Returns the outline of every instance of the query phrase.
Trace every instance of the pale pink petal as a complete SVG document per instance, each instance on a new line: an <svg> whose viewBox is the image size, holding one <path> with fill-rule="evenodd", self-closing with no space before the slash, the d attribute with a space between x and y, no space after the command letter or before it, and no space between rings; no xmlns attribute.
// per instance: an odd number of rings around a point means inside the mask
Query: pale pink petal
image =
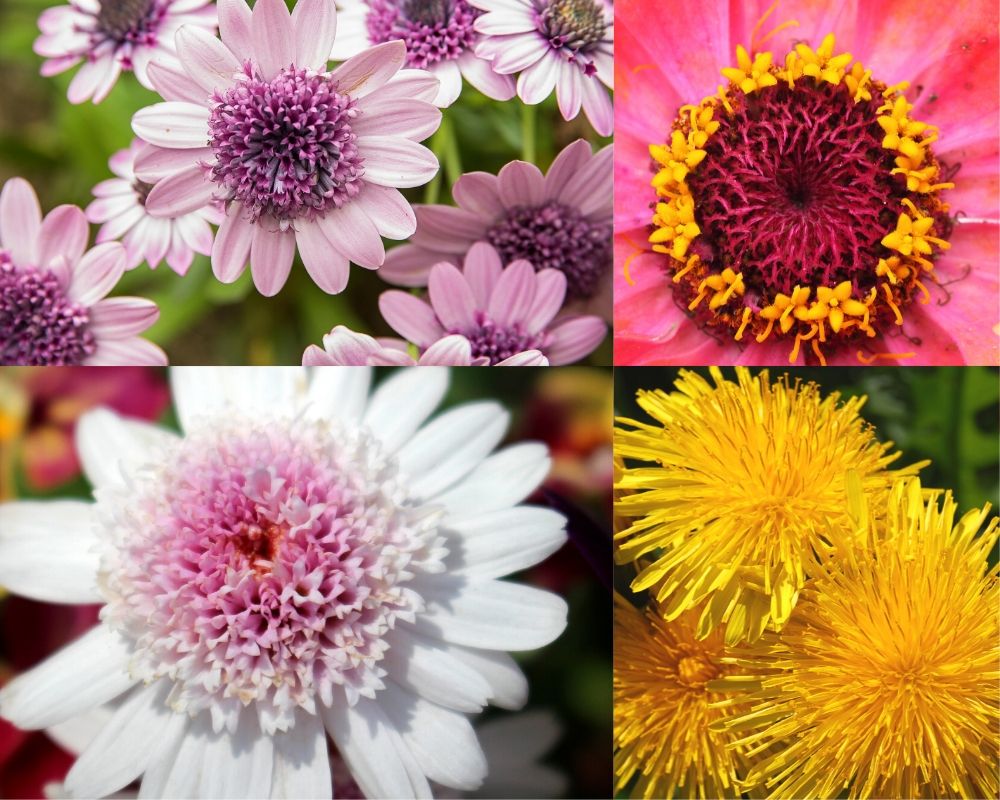
<svg viewBox="0 0 1000 800"><path fill-rule="evenodd" d="M174 174L159 181L149 193L145 206L148 213L156 217L175 217L196 211L212 201L216 186L207 176L201 167L197 166Z"/></svg>
<svg viewBox="0 0 1000 800"><path fill-rule="evenodd" d="M119 178L112 178L101 181L92 188L91 192L96 198L109 197L117 195L131 195L133 192L129 181L123 180Z"/></svg>
<svg viewBox="0 0 1000 800"><path fill-rule="evenodd" d="M503 266L499 254L492 246L484 242L477 242L471 246L465 257L463 268L463 273L475 299L475 309L484 311L488 308L490 296L503 270Z"/></svg>
<svg viewBox="0 0 1000 800"><path fill-rule="evenodd" d="M422 366L469 366L472 358L471 353L471 344L464 336L456 334L440 339L432 344L421 356L418 363Z"/></svg>
<svg viewBox="0 0 1000 800"><path fill-rule="evenodd" d="M253 56L253 41L251 31L251 11L245 0L218 0L217 5L219 27L221 39L226 45L242 63Z"/></svg>
<svg viewBox="0 0 1000 800"><path fill-rule="evenodd" d="M358 136L357 143L358 148L365 161L364 181L399 188L411 188L424 185L435 176L439 168L438 160L432 151L420 144L398 136L369 136Z"/></svg>
<svg viewBox="0 0 1000 800"><path fill-rule="evenodd" d="M211 255L211 261L214 274L222 283L232 283L242 274L248 260L255 227L243 214L243 207L238 203L232 203L227 210L227 214L220 227L214 242Z"/></svg>
<svg viewBox="0 0 1000 800"><path fill-rule="evenodd" d="M511 207L540 204L544 196L544 180L541 172L536 165L521 161L512 161L503 167L498 174L498 186L500 198L506 207Z"/></svg>
<svg viewBox="0 0 1000 800"><path fill-rule="evenodd" d="M395 240L401 240L413 235L417 226L416 215L409 202L397 189L370 183L365 185L353 202L361 207L367 216L373 223L381 236Z"/></svg>
<svg viewBox="0 0 1000 800"><path fill-rule="evenodd" d="M460 270L450 263L443 262L434 266L430 271L428 288L430 303L441 325L447 330L467 330L476 324L475 315L477 305L475 296Z"/></svg>
<svg viewBox="0 0 1000 800"><path fill-rule="evenodd" d="M44 77L51 77L62 73L80 63L82 59L80 56L71 55L58 58L46 60L43 64L40 70L40 74Z"/></svg>
<svg viewBox="0 0 1000 800"><path fill-rule="evenodd" d="M135 336L152 326L160 316L156 303L146 299L130 297L117 297L101 300L90 309L90 329L98 339L123 339Z"/></svg>
<svg viewBox="0 0 1000 800"><path fill-rule="evenodd" d="M298 68L321 70L325 68L334 44L337 27L337 11L334 0L297 0L291 16L294 31L295 43L295 57L294 62Z"/></svg>
<svg viewBox="0 0 1000 800"><path fill-rule="evenodd" d="M78 207L71 205L61 205L49 212L42 222L38 238L38 267L45 268L54 259L59 256L65 257L68 263L75 264L84 253L89 236L89 228L85 214Z"/></svg>
<svg viewBox="0 0 1000 800"><path fill-rule="evenodd" d="M152 86L166 101L187 102L203 106L209 99L198 84L192 80L188 74L181 69L165 62L159 61L153 61L148 66L147 73Z"/></svg>
<svg viewBox="0 0 1000 800"><path fill-rule="evenodd" d="M555 88L557 79L560 73L561 65L560 56L550 51L541 59L520 73L517 80L517 94L526 104L533 105L539 103L551 94Z"/></svg>
<svg viewBox="0 0 1000 800"><path fill-rule="evenodd" d="M300 256L307 271L318 287L329 294L338 294L346 288L348 282L350 269L349 259L333 248L318 224L305 224L295 234Z"/></svg>
<svg viewBox="0 0 1000 800"><path fill-rule="evenodd" d="M337 366L338 362L323 350L315 345L309 345L303 353L302 366ZM359 366L364 366L364 364L359 364Z"/></svg>
<svg viewBox="0 0 1000 800"><path fill-rule="evenodd" d="M165 256L170 246L172 224L170 220L148 218L147 223L147 230L145 234L145 258L151 268L156 268Z"/></svg>
<svg viewBox="0 0 1000 800"><path fill-rule="evenodd" d="M505 214L506 210L504 205L500 198L498 180L496 176L485 172L473 172L465 174L458 179L452 189L454 200L460 207L489 221L493 221Z"/></svg>
<svg viewBox="0 0 1000 800"><path fill-rule="evenodd" d="M253 237L250 254L251 270L254 283L261 294L268 297L277 294L284 285L290 272L295 252L295 235L292 230L282 231L270 230L276 223L262 218L257 226Z"/></svg>
<svg viewBox="0 0 1000 800"><path fill-rule="evenodd" d="M523 324L532 309L536 292L535 271L528 262L521 260L509 264L504 270L495 286L489 303L488 314L499 326L508 327L519 323Z"/></svg>
<svg viewBox="0 0 1000 800"><path fill-rule="evenodd" d="M456 62L452 60L440 61L432 67L432 72L440 81L439 91L433 102L437 107L446 108L453 104L460 95L462 87L462 77L461 72Z"/></svg>
<svg viewBox="0 0 1000 800"><path fill-rule="evenodd" d="M584 78L577 69L565 69L556 86L557 96L557 103L561 114L565 120L575 119L579 112L583 102L584 86Z"/></svg>
<svg viewBox="0 0 1000 800"><path fill-rule="evenodd" d="M251 31L255 57L263 77L269 80L275 77L280 70L291 65L295 58L295 37L290 14L284 0L257 0L252 11Z"/></svg>
<svg viewBox="0 0 1000 800"><path fill-rule="evenodd" d="M416 141L424 140L439 128L441 120L441 111L431 103L415 100L408 100L392 97L384 98L381 92L376 92L364 98L358 105L362 112L358 119L352 123L352 130L359 136L399 136Z"/></svg>
<svg viewBox="0 0 1000 800"><path fill-rule="evenodd" d="M564 199L575 202L583 198L576 196L563 195L563 191L569 181L589 163L592 153L590 143L583 139L578 139L564 148L556 157L545 176L544 200L555 200Z"/></svg>
<svg viewBox="0 0 1000 800"><path fill-rule="evenodd" d="M344 326L338 325L328 334L323 337L323 345L331 364L347 366L363 366L367 364L369 357L381 351L382 347L375 339L368 335L355 332Z"/></svg>
<svg viewBox="0 0 1000 800"><path fill-rule="evenodd" d="M484 237L488 229L482 219L462 209L448 206L434 205L418 206L416 212L418 223L417 233L414 237L415 242L442 252L457 254L463 254L468 250L469 244Z"/></svg>
<svg viewBox="0 0 1000 800"><path fill-rule="evenodd" d="M146 182L154 184L160 180L180 171L186 171L200 164L207 164L214 158L212 149L208 147L191 149L168 149L146 144L136 156L134 166L136 177Z"/></svg>
<svg viewBox="0 0 1000 800"><path fill-rule="evenodd" d="M97 243L102 243L120 238L134 226L146 217L143 208L135 203L130 209L112 218L105 224L101 228L96 239Z"/></svg>
<svg viewBox="0 0 1000 800"><path fill-rule="evenodd" d="M532 7L528 4L511 5L505 6L502 12L492 13L487 13L476 20L475 28L477 32L496 36L532 32L536 30L537 24Z"/></svg>
<svg viewBox="0 0 1000 800"><path fill-rule="evenodd" d="M340 208L329 211L317 221L330 244L339 252L361 267L375 269L381 266L385 259L385 249L378 230L361 207L350 202Z"/></svg>
<svg viewBox="0 0 1000 800"><path fill-rule="evenodd" d="M542 367L549 366L549 361L541 351L535 350L528 350L514 355L497 363L495 366L511 367L515 366L536 367Z"/></svg>
<svg viewBox="0 0 1000 800"><path fill-rule="evenodd" d="M187 273L194 259L194 251L184 240L179 229L175 227L171 239L171 243L166 255L166 261L168 266L177 274L182 276Z"/></svg>
<svg viewBox="0 0 1000 800"><path fill-rule="evenodd" d="M92 61L85 61L73 78L68 88L67 96L69 101L74 104L80 104L93 97L98 88L107 80L108 75L114 71L116 65L112 56L105 56Z"/></svg>
<svg viewBox="0 0 1000 800"><path fill-rule="evenodd" d="M567 182L560 196L563 201L573 201L586 216L599 217L602 221L610 219L612 211L613 163L613 147L609 145L599 151L573 176Z"/></svg>
<svg viewBox="0 0 1000 800"><path fill-rule="evenodd" d="M166 148L179 148L184 149L205 148L209 141L208 127L209 113L208 109L188 102L171 101L155 104L141 109L132 117L132 130L147 143Z"/></svg>
<svg viewBox="0 0 1000 800"><path fill-rule="evenodd" d="M96 199L87 206L85 215L87 220L94 223L103 223L115 218L127 212L138 204L135 193L130 189L129 193L101 199Z"/></svg>
<svg viewBox="0 0 1000 800"><path fill-rule="evenodd" d="M224 90L234 83L234 77L241 69L241 65L235 56L220 40L204 29L191 25L185 25L179 29L175 37L177 53L185 71L207 97Z"/></svg>
<svg viewBox="0 0 1000 800"><path fill-rule="evenodd" d="M21 178L11 178L4 185L0 195L0 241L5 249L9 250L14 263L19 266L36 266L39 254L38 239L42 224L41 210L35 191L27 181Z"/></svg>
<svg viewBox="0 0 1000 800"><path fill-rule="evenodd" d="M445 332L438 321L433 309L426 303L405 292L394 290L381 293L379 300L379 308L386 322L398 333L406 339L413 342L420 348L425 349L444 336Z"/></svg>
<svg viewBox="0 0 1000 800"><path fill-rule="evenodd" d="M95 86L92 98L92 102L96 104L102 102L108 95L115 84L122 71L122 65L117 59L113 59L110 64L110 68L105 71L100 82Z"/></svg>
<svg viewBox="0 0 1000 800"><path fill-rule="evenodd" d="M125 270L126 253L123 246L116 241L95 246L82 257L72 270L71 281L67 291L69 297L84 306L90 306L102 299L111 291L120 279Z"/></svg>
<svg viewBox="0 0 1000 800"><path fill-rule="evenodd" d="M386 84L402 67L406 57L406 46L402 41L394 40L373 47L347 60L332 72L332 77L337 83L339 92L348 94L355 98L361 98Z"/></svg>
<svg viewBox="0 0 1000 800"><path fill-rule="evenodd" d="M605 88L594 79L583 79L583 106L584 112L598 134L609 137L612 133L614 126L614 116L613 107L610 96Z"/></svg>
<svg viewBox="0 0 1000 800"><path fill-rule="evenodd" d="M604 321L595 316L565 317L552 325L548 330L552 341L545 349L550 363L554 366L572 363L585 357L600 345L606 335L607 329Z"/></svg>
<svg viewBox="0 0 1000 800"><path fill-rule="evenodd" d="M443 259L440 254L412 244L407 244L390 249L387 253L385 262L379 269L378 274L382 279L395 285L411 287L417 287L426 286L431 266Z"/></svg>
<svg viewBox="0 0 1000 800"><path fill-rule="evenodd" d="M478 57L471 51L467 51L458 58L457 62L464 78L474 87L486 96L499 101L510 100L515 94L515 83L510 75L502 75L494 71L489 61Z"/></svg>
<svg viewBox="0 0 1000 800"><path fill-rule="evenodd" d="M173 225L180 235L184 243L196 252L206 255L211 253L214 235L208 223L203 219L195 215L186 215L173 221Z"/></svg>
<svg viewBox="0 0 1000 800"><path fill-rule="evenodd" d="M533 304L523 323L525 329L530 333L536 333L544 329L555 317L563 306L566 292L566 278L562 272L552 269L546 269L536 273L536 292Z"/></svg>
<svg viewBox="0 0 1000 800"><path fill-rule="evenodd" d="M380 101L391 98L419 100L432 103L437 95L439 87L439 81L430 72L414 69L401 69L384 85L378 89L378 97Z"/></svg>
<svg viewBox="0 0 1000 800"><path fill-rule="evenodd" d="M544 56L550 50L547 42L534 32L527 34L519 34L504 38L502 44L497 44L495 40L485 39L476 48L475 55L492 60L493 69L502 74L512 74L520 71L528 67Z"/></svg>
<svg viewBox="0 0 1000 800"><path fill-rule="evenodd" d="M82 363L87 366L167 366L167 357L161 348L147 340L136 337L131 339L122 339L98 340L96 352Z"/></svg>

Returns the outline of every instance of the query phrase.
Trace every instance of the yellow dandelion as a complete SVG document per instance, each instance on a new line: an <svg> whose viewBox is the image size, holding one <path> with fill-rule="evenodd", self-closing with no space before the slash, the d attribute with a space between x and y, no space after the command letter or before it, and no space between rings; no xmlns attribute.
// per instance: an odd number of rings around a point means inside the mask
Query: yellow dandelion
<svg viewBox="0 0 1000 800"><path fill-rule="evenodd" d="M714 798L741 797L737 785L738 771L747 768L741 749L728 747L739 737L732 734L710 730L710 724L734 715L739 707L712 708L711 702L725 697L707 689L708 682L725 677L736 669L723 664L724 642L719 631L704 639L696 638L697 613L687 613L668 623L654 610L641 611L616 594L614 616L614 765L616 776L616 795L631 786L631 798L672 798L681 790L683 797Z"/></svg>
<svg viewBox="0 0 1000 800"><path fill-rule="evenodd" d="M755 644L736 649L730 662L746 674L712 683L713 688L734 690L733 700L751 705L753 711L715 725L720 732L742 733L741 745L769 753L748 772L744 788L763 791L771 798L833 798L849 787L850 798L997 797L1000 750L1000 586L997 567L988 568L988 557L999 541L996 517L978 537L990 507L968 513L954 525L956 507L949 492L922 496L918 480L897 483L887 501L888 512L870 522L868 513L859 513L864 544L831 560L804 590L794 615L779 635L768 632ZM859 485L852 488L853 507L863 507Z"/></svg>
<svg viewBox="0 0 1000 800"><path fill-rule="evenodd" d="M714 386L694 372L682 371L674 392L640 390L637 403L655 420L655 425L621 418L615 433L615 451L621 458L650 463L627 468L615 486L631 493L617 501L615 513L631 522L616 533L616 558L622 563L650 557L631 587L637 592L652 587L668 621L704 602L697 635L704 637L725 621L727 641L755 640L769 623L776 630L786 623L811 566L850 534L844 502L846 471L857 471L866 492L887 494L894 478L915 473L925 462L894 472L886 467L901 455L876 439L873 429L858 415L865 397L842 401L836 392L824 398L815 384L790 381L786 376L772 384L766 370L755 376L745 369L737 369L737 382L725 381L720 370L713 368Z"/></svg>

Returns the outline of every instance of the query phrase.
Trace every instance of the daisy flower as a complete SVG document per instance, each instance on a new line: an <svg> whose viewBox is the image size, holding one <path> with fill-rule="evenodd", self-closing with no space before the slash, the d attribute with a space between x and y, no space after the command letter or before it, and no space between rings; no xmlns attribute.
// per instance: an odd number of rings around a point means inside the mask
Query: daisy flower
<svg viewBox="0 0 1000 800"><path fill-rule="evenodd" d="M171 219L156 218L146 211L145 202L153 186L136 178L134 171L134 159L146 145L136 138L128 148L117 152L109 161L110 168L117 177L103 181L93 188L95 199L86 210L88 220L93 223L103 223L95 240L99 243L121 239L127 252L126 269L134 269L145 260L153 270L165 259L169 267L180 275L186 274L196 253L207 255L211 254L214 236L209 224L219 225L225 216L220 204L210 204L184 215Z"/></svg>
<svg viewBox="0 0 1000 800"><path fill-rule="evenodd" d="M347 285L350 261L370 270L380 267L385 256L382 238L403 239L413 233L416 224L411 207L398 189L423 185L436 174L439 165L433 153L418 142L436 131L442 115L429 101L437 93L438 81L426 72L402 69L407 50L395 40L363 51L330 72L325 69L337 26L334 0L299 0L291 16L283 0L258 0L251 11L243 0L222 0L218 3L221 41L196 28L182 28L176 38L181 67L176 69L156 63L149 68L154 87L167 101L140 110L133 118L134 133L152 146L140 153L134 167L138 179L154 184L145 204L152 216L175 218L201 209L215 200L226 201L226 212L211 253L214 274L226 284L237 279L249 260L255 285L263 295L277 294L287 279L297 249L312 279L327 293L339 293Z"/></svg>
<svg viewBox="0 0 1000 800"><path fill-rule="evenodd" d="M887 467L902 454L892 451L892 442L880 443L858 412L867 398L855 397L842 402L837 392L822 398L817 384L793 382L786 376L772 383L766 370L753 377L744 367L737 370L737 382L726 381L717 367L711 370L714 386L695 372L682 371L674 392L640 390L637 403L654 420L653 424L622 418L615 432L615 454L640 463L624 467L615 487L629 492L614 507L623 523L614 536L619 563L645 560L631 588L635 591L652 589L668 622L705 601L698 625L698 636L704 637L725 621L727 641L755 640L767 626L780 630L787 622L807 576L815 567L816 556L843 546L853 531L843 501L848 470L859 475L867 492L884 495L898 476L914 474L926 461L895 471Z"/></svg>
<svg viewBox="0 0 1000 800"><path fill-rule="evenodd" d="M389 338L376 339L368 335L355 332L343 326L336 326L331 332L323 337L323 349L311 344L303 354L303 366L412 366L491 366L488 356L473 357L471 341L461 334L444 336L433 343L414 359L409 350L409 343L401 339ZM495 366L549 366L548 359L538 350L528 350L499 361Z"/></svg>
<svg viewBox="0 0 1000 800"><path fill-rule="evenodd" d="M781 2L779 13L790 21L773 27L760 3L713 0L677 3L673 13L686 24L648 35L649 19L660 10L655 3L639 0L621 8L619 74L615 292L617 363L855 364L905 359L912 364L1000 363L996 334L998 282L998 98L992 87L998 68L997 3L971 0L944 20L897 0L860 3Z"/></svg>
<svg viewBox="0 0 1000 800"><path fill-rule="evenodd" d="M101 797L141 778L143 797L331 797L330 739L366 797L430 797L429 781L464 791L478 787L488 767L468 717L489 703L515 709L526 701L527 684L507 650L533 650L555 640L566 624L567 603L550 592L498 579L544 559L565 541L564 518L551 510L520 504L543 480L550 464L545 446L525 442L494 452L506 433L510 415L494 402L461 404L426 422L449 388L446 369L398 370L369 395L369 368L196 369L170 374L181 435L101 409L85 414L77 427L77 446L96 499L9 503L0 507L0 582L14 592L49 602L104 604L98 626L0 691L0 714L24 729L46 728L115 700L109 719L66 777L73 796Z"/></svg>
<svg viewBox="0 0 1000 800"><path fill-rule="evenodd" d="M331 57L335 61L345 60L373 45L398 40L407 45L406 67L427 70L440 80L440 89L434 101L437 106L447 107L457 99L461 91L463 78L488 97L502 102L511 99L516 91L511 76L496 73L488 60L476 55L475 46L482 37L474 29L475 20L482 13L466 0L339 0L338 31Z"/></svg>
<svg viewBox="0 0 1000 800"><path fill-rule="evenodd" d="M860 487L855 485L845 502L856 511L868 544L827 563L806 589L791 621L778 637L768 633L752 648L737 648L732 657L738 673L719 682L754 709L715 725L719 730L736 732L755 751L778 745L747 773L744 788L764 788L770 798L837 798L848 788L849 798L994 797L998 795L997 751L1000 746L1000 686L998 682L1000 585L997 566L988 563L998 544L997 518L987 521L989 506L955 519L956 506L949 492L923 492L917 479L895 485L880 515L869 518Z"/></svg>
<svg viewBox="0 0 1000 800"><path fill-rule="evenodd" d="M485 37L475 50L477 54L492 61L493 69L500 74L518 73L517 92L522 101L531 105L539 103L555 90L560 111L564 119L571 120L579 114L581 107L596 131L605 137L612 133L614 125L612 101L605 87L613 89L613 5L605 0L469 0L485 13L475 21L475 29Z"/></svg>
<svg viewBox="0 0 1000 800"><path fill-rule="evenodd" d="M496 176L482 172L465 173L451 189L458 207L439 205L416 205L417 229L409 244L391 249L379 276L399 286L426 286L431 268L443 260L458 265L475 241L485 241L495 247L505 265L517 260L528 260L537 270L556 269L566 276L568 300L593 306L610 317L612 205L612 150L610 145L593 154L586 140L578 140L562 150L544 176L536 165L520 161L509 162Z"/></svg>
<svg viewBox="0 0 1000 800"><path fill-rule="evenodd" d="M552 365L566 364L582 359L596 348L606 335L606 324L598 316L556 316L563 306L567 283L565 274L555 269L546 269L536 272L531 263L520 259L503 266L498 252L488 244L479 241L467 253L462 271L449 261L437 264L430 270L428 302L404 291L392 290L380 295L379 306L384 318L394 330L425 352L446 338L458 334L467 341L474 359L485 358L490 365L496 365L530 351L540 351Z"/></svg>
<svg viewBox="0 0 1000 800"><path fill-rule="evenodd" d="M68 100L76 105L90 99L96 104L104 100L123 71L133 71L141 84L148 89L153 89L148 73L148 66L154 58L175 60L174 35L182 25L191 25L206 31L214 31L216 26L215 5L209 0L71 0L68 4L48 8L40 15L38 23L42 34L34 42L34 51L45 59L41 72L45 77L59 74L83 62L68 88Z"/></svg>
<svg viewBox="0 0 1000 800"><path fill-rule="evenodd" d="M34 189L20 177L7 180L0 194L0 365L164 365L167 359L159 347L138 336L155 322L160 312L153 301L131 297L106 298L125 271L125 249L117 242L100 244L87 251L89 228L83 211L72 205L61 205L43 217Z"/></svg>

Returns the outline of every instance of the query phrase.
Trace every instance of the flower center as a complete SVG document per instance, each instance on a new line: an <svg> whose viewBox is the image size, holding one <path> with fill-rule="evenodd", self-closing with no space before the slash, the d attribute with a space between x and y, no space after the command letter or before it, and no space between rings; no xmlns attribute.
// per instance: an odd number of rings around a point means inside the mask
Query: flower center
<svg viewBox="0 0 1000 800"><path fill-rule="evenodd" d="M504 264L520 259L528 260L537 271L548 268L560 270L567 278L567 295L568 299L587 298L594 296L602 283L601 279L611 263L611 224L592 223L576 209L557 202L549 202L539 206L518 206L508 210L507 215L494 224L486 235L488 240L500 254Z"/></svg>
<svg viewBox="0 0 1000 800"><path fill-rule="evenodd" d="M376 43L398 40L405 42L407 53L407 65L412 68L424 69L439 62L456 59L475 44L474 22L481 12L471 7L466 0L370 0L366 23L371 42Z"/></svg>
<svg viewBox="0 0 1000 800"><path fill-rule="evenodd" d="M132 184L132 190L136 193L137 199L140 205L145 206L145 204L149 194L153 189L153 185L137 179Z"/></svg>
<svg viewBox="0 0 1000 800"><path fill-rule="evenodd" d="M448 331L449 334L462 334L470 341L473 358L488 357L490 366L494 366L501 361L524 351L541 348L545 338L543 334L530 334L523 331L518 324L507 327L500 327L492 319L482 312L476 312L476 327L472 329L453 329Z"/></svg>
<svg viewBox="0 0 1000 800"><path fill-rule="evenodd" d="M96 339L88 327L89 317L87 308L70 301L57 277L50 271L16 270L7 252L0 250L0 365L42 366L47 365L78 365L96 351Z"/></svg>
<svg viewBox="0 0 1000 800"><path fill-rule="evenodd" d="M691 689L703 690L707 682L717 677L720 673L718 668L704 656L691 655L680 658L677 667L678 681L684 686Z"/></svg>
<svg viewBox="0 0 1000 800"><path fill-rule="evenodd" d="M273 80L265 81L254 75L248 66L246 77L216 97L209 119L210 144L216 157L211 178L227 192L227 200L237 200L248 210L252 221L267 215L284 224L302 217L310 219L347 203L358 194L362 186L363 163L351 125L359 112L353 99L338 92L328 73L310 73L293 67L282 70Z"/></svg>
<svg viewBox="0 0 1000 800"><path fill-rule="evenodd" d="M604 38L607 27L604 8L597 0L552 0L538 15L540 29L556 49L566 48L570 50L577 51L598 43Z"/></svg>
<svg viewBox="0 0 1000 800"><path fill-rule="evenodd" d="M110 38L120 42L136 41L146 33L155 10L155 0L100 0L100 7L96 15L97 27Z"/></svg>

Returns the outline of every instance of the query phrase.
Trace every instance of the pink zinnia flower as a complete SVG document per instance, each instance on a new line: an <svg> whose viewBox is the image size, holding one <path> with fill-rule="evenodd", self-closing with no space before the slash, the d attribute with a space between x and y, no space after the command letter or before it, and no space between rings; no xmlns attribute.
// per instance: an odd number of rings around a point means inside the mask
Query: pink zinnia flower
<svg viewBox="0 0 1000 800"><path fill-rule="evenodd" d="M42 75L49 76L61 73L85 61L69 85L68 98L73 104L91 99L98 104L108 95L122 71L133 71L141 84L152 89L147 69L152 58L174 57L174 35L181 25L194 25L206 30L214 30L216 25L215 5L208 0L71 0L69 4L46 9L39 18L40 35L34 43L34 51L47 59L42 67Z"/></svg>
<svg viewBox="0 0 1000 800"><path fill-rule="evenodd" d="M342 0L338 4L338 30L331 58L338 61L345 60L373 45L395 40L403 41L407 48L406 66L426 70L440 79L440 89L434 101L437 106L448 107L460 96L463 77L477 89L490 98L502 101L511 99L515 92L513 78L496 73L488 60L476 55L475 46L482 37L474 29L474 22L481 12L465 0Z"/></svg>
<svg viewBox="0 0 1000 800"><path fill-rule="evenodd" d="M331 72L325 71L337 24L334 0L299 0L291 16L283 0L257 0L252 12L243 0L221 0L218 5L222 41L197 28L183 28L176 37L182 70L153 63L149 74L165 102L140 110L133 119L134 132L152 146L139 155L134 169L140 179L154 184L145 205L153 216L177 217L200 209L214 200L225 200L228 208L211 252L213 271L222 282L234 282L250 260L255 286L265 295L277 294L287 279L297 247L307 272L324 291L337 294L346 287L351 261L365 268L378 269L385 257L382 238L405 239L416 228L412 208L397 189L422 185L434 176L439 166L435 154L417 142L437 130L441 113L431 102L439 82L426 72L402 69L407 49L397 40L365 50Z"/></svg>
<svg viewBox="0 0 1000 800"><path fill-rule="evenodd" d="M538 104L555 90L560 111L565 120L572 120L579 114L581 107L595 129L601 135L611 135L614 124L612 103L605 86L613 89L613 5L603 0L469 0L473 5L487 13L476 20L475 27L485 37L475 50L477 54L492 61L493 69L500 74L518 73L517 90L519 97L527 104Z"/></svg>
<svg viewBox="0 0 1000 800"><path fill-rule="evenodd" d="M114 154L109 161L110 168L117 177L103 181L94 187L93 193L96 198L85 210L91 223L103 223L95 240L99 243L121 239L127 252L126 269L131 270L144 261L154 270L163 259L179 276L187 273L196 252L207 256L211 252L214 238L209 223L219 225L224 217L224 212L219 204L212 203L190 213L172 219L155 217L147 212L144 204L153 186L136 178L133 165L136 157L146 145L136 138L129 147Z"/></svg>
<svg viewBox="0 0 1000 800"><path fill-rule="evenodd" d="M384 318L399 334L425 352L446 337L460 335L468 341L473 359L487 358L490 365L496 365L526 351L539 350L552 365L568 364L583 358L598 346L606 334L606 324L597 316L557 316L563 305L567 283L565 275L556 269L535 270L529 262L517 259L504 267L496 250L488 244L476 243L467 253L462 271L450 262L440 262L429 273L429 303L403 291L394 290L381 294L379 306Z"/></svg>
<svg viewBox="0 0 1000 800"><path fill-rule="evenodd" d="M554 269L566 275L566 299L575 305L584 305L610 319L612 204L612 148L608 146L593 154L588 142L579 139L562 150L544 177L536 165L516 160L503 167L497 176L482 172L467 173L451 189L458 208L441 205L416 206L417 229L410 243L391 250L379 275L389 282L404 286L425 286L432 266L444 260L457 265L475 241L486 241L497 249L504 264L525 259L537 269Z"/></svg>
<svg viewBox="0 0 1000 800"><path fill-rule="evenodd" d="M167 360L160 348L137 336L156 321L159 311L150 300L130 297L105 298L125 271L125 250L119 242L100 244L87 252L89 230L83 210L69 204L55 208L43 219L36 194L30 184L17 177L6 182L0 196L0 365L163 365Z"/></svg>
<svg viewBox="0 0 1000 800"><path fill-rule="evenodd" d="M944 17L896 0L816 4L789 0L767 26L768 3L713 0L675 3L671 10L686 25L648 28L660 5L641 0L619 7L615 236L615 362L623 364L788 364L790 360L844 365L889 358L911 364L998 364L998 175L997 3L972 0Z"/></svg>

